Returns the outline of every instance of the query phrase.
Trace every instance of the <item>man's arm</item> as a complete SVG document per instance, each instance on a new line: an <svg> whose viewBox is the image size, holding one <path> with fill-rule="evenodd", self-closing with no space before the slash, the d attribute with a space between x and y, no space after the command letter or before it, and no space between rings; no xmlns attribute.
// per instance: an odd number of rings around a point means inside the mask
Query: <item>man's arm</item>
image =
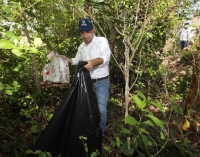
<svg viewBox="0 0 200 157"><path fill-rule="evenodd" d="M193 27L189 30L191 31L195 31L199 29Z"/></svg>
<svg viewBox="0 0 200 157"><path fill-rule="evenodd" d="M87 64L83 67L86 68L88 70L92 70L94 66L103 64L104 60L101 58L97 58L92 60L87 60L88 64Z"/></svg>
<svg viewBox="0 0 200 157"><path fill-rule="evenodd" d="M182 29L180 30L179 31L176 36L179 38L180 38L180 35L182 31Z"/></svg>
<svg viewBox="0 0 200 157"><path fill-rule="evenodd" d="M71 65L73 63L71 58L67 57L63 55L59 55L60 57L60 58L68 60L66 61L69 62Z"/></svg>
<svg viewBox="0 0 200 157"><path fill-rule="evenodd" d="M92 70L94 66L103 64L104 60L101 58L96 58L98 59L88 60L87 61L88 63L83 67L86 68L88 70ZM60 58L65 59L71 64L73 63L72 59L68 57L67 57L64 55L60 55Z"/></svg>

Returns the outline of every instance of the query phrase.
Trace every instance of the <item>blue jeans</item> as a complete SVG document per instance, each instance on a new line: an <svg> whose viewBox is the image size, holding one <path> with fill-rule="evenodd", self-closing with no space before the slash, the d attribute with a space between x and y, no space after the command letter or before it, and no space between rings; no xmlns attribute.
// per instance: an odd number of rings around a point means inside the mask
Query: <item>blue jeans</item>
<svg viewBox="0 0 200 157"><path fill-rule="evenodd" d="M109 95L109 91L110 85L109 78L95 82L93 82L93 86L96 94L99 108L100 114L100 125L99 123L101 130L102 128L102 137L104 132L105 131L107 119L107 107Z"/></svg>
<svg viewBox="0 0 200 157"><path fill-rule="evenodd" d="M181 40L180 43L180 47L182 51L186 46L187 48L188 41L185 41Z"/></svg>

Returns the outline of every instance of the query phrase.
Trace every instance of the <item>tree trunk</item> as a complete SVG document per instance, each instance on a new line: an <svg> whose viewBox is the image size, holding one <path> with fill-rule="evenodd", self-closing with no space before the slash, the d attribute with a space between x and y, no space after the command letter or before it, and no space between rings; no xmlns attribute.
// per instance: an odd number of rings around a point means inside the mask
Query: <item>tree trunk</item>
<svg viewBox="0 0 200 157"><path fill-rule="evenodd" d="M110 32L109 43L111 51L112 52L114 52L114 48L116 37L117 32L114 27L113 23L109 20L107 20L107 22Z"/></svg>
<svg viewBox="0 0 200 157"><path fill-rule="evenodd" d="M31 55L33 65L34 73L34 79L36 88L38 89L38 93L41 94L41 88L39 79L38 75L38 71L35 57L34 55ZM24 13L22 7L21 10L21 14L24 26L25 31L24 31L26 36L29 43L31 44L31 41L29 33L27 27L26 21L26 17Z"/></svg>
<svg viewBox="0 0 200 157"><path fill-rule="evenodd" d="M130 65L129 54L130 52L128 51L130 51L126 44L126 41L125 43L125 64L124 68L125 82L125 117L129 115L129 71ZM127 138L127 149L131 149L130 144L131 143L130 140L131 139L129 135Z"/></svg>
<svg viewBox="0 0 200 157"><path fill-rule="evenodd" d="M125 64L124 68L125 80L125 117L129 115L128 110L129 112L129 70L130 66L129 53L130 50L129 49L126 45L125 43Z"/></svg>

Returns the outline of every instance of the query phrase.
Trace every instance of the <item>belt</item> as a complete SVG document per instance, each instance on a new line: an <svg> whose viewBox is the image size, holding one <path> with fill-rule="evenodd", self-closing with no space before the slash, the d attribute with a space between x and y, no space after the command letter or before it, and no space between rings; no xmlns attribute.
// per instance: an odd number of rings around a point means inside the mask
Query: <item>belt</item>
<svg viewBox="0 0 200 157"><path fill-rule="evenodd" d="M95 82L106 79L107 78L109 77L108 76L104 77L95 79L92 79L92 82Z"/></svg>

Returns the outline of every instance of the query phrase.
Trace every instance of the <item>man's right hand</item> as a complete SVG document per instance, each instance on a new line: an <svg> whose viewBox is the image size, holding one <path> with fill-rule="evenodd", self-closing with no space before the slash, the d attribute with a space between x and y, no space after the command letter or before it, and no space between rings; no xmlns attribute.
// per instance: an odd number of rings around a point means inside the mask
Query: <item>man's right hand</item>
<svg viewBox="0 0 200 157"><path fill-rule="evenodd" d="M71 65L72 63L72 59L67 57L64 55L59 55L60 58L67 60L67 63L68 61Z"/></svg>

